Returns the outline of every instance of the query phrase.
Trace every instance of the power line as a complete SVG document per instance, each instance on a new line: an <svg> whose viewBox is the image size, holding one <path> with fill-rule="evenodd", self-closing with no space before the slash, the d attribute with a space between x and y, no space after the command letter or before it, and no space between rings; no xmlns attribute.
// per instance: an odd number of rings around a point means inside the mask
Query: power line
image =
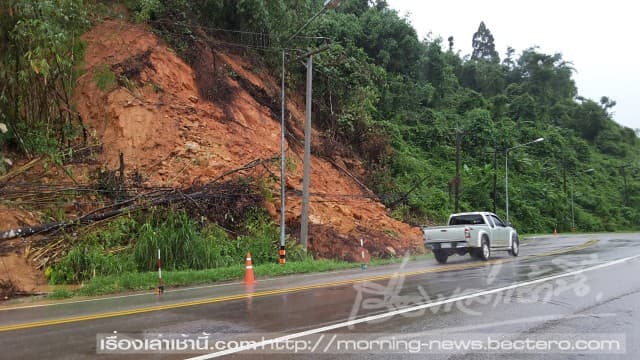
<svg viewBox="0 0 640 360"><path fill-rule="evenodd" d="M229 29L211 27L200 25L187 24L182 22L163 20L154 20L148 22L158 24L177 25L192 29L207 30L214 33L230 34L236 36L240 36L240 41L236 42L232 42L216 39L207 38L208 41L223 45L247 48L259 50L265 50L280 51L284 50L288 52L297 52L302 53L308 50L307 49L295 48L289 48L279 45L271 45L273 40L272 39L277 37L268 33ZM322 36L296 36L295 39L316 40L321 40L325 42L331 42L330 38ZM251 38L247 39L263 45L247 44L243 38L245 35ZM180 34L177 32L172 32L172 34ZM206 35L214 35L209 33Z"/></svg>

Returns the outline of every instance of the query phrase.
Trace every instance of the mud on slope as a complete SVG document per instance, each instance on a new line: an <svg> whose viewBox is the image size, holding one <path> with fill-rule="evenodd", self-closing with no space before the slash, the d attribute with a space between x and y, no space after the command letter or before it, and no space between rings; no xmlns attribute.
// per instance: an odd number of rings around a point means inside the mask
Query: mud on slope
<svg viewBox="0 0 640 360"><path fill-rule="evenodd" d="M206 100L199 94L195 71L145 27L117 21L105 21L83 36L87 44L84 75L80 79L74 96L81 116L104 145L101 161L109 168L116 168L119 152L123 153L128 169L135 168L147 179L147 185L184 187L195 181L206 181L259 158L279 156L280 122L261 96L277 98L278 82L253 67L243 57L223 49L214 49L204 56L210 57L214 79L220 88L212 94L205 94ZM365 248L373 255L398 254L422 249L420 230L391 218L382 204L365 196L363 190L352 178L323 158L312 157L311 194L349 194L341 197L312 196L310 210L310 248L321 256L355 260L360 238L365 238ZM299 146L289 146L287 155L291 162L286 179L288 195L285 218L293 231L298 227L301 212L302 164ZM290 100L287 110L289 127L294 137L300 137L303 118L302 108ZM106 67L119 75L120 81L103 91L98 88L96 79ZM275 199L266 207L275 219L279 218L278 184L271 182ZM122 79L122 69L131 64L138 66L134 79ZM278 174L277 163L271 171ZM359 161L350 159L352 165Z"/></svg>
<svg viewBox="0 0 640 360"><path fill-rule="evenodd" d="M43 292L48 290L48 285L43 273L35 269L30 262L28 258L28 250L20 238L0 243L0 301L13 297L18 292L23 294ZM33 213L18 209L10 209L0 204L0 231L22 227L35 225L40 222Z"/></svg>

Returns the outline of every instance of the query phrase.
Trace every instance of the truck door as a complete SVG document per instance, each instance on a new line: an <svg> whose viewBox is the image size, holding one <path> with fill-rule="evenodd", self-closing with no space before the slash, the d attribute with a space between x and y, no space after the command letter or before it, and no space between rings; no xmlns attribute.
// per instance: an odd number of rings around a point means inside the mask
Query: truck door
<svg viewBox="0 0 640 360"><path fill-rule="evenodd" d="M496 229L496 226L492 217L488 215L486 216L485 216L487 223L488 227L489 227L488 231L490 235L490 239L493 239L498 232Z"/></svg>
<svg viewBox="0 0 640 360"><path fill-rule="evenodd" d="M494 246L505 247L509 245L509 232L505 225L498 217L494 215L490 215L491 219L494 223L496 227L494 231L494 239L492 239L494 242Z"/></svg>

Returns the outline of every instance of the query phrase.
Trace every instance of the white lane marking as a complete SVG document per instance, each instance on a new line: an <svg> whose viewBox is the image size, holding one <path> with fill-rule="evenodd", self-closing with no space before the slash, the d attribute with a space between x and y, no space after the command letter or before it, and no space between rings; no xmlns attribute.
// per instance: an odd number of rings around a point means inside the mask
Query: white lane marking
<svg viewBox="0 0 640 360"><path fill-rule="evenodd" d="M568 315L560 314L528 317L489 323L478 325L473 325L454 327L448 327L445 329L430 330L417 333L413 333L405 335L396 335L396 338L414 337L421 335L429 335L447 333L456 333L474 331L500 326L517 324L541 322L553 321L563 319L574 319L600 317L615 317L619 314L611 313L588 313L584 314Z"/></svg>
<svg viewBox="0 0 640 360"><path fill-rule="evenodd" d="M188 360L205 360L241 352L303 337L363 323L377 320L419 310L429 308L476 297L483 296L499 292L566 277L577 275L586 272L607 267L638 258L640 258L640 254L629 257L566 273L551 276L515 284L504 287L488 290L466 295L400 309L385 313L368 316L343 322L321 327L266 340L260 341L253 344L211 353L186 359Z"/></svg>

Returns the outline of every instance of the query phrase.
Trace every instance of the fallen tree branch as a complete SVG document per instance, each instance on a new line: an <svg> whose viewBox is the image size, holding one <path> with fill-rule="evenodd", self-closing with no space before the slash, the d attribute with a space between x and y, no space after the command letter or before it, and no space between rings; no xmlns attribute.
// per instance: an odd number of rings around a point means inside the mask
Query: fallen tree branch
<svg viewBox="0 0 640 360"><path fill-rule="evenodd" d="M216 178L212 181L209 183L215 183L223 179L223 178L235 173L253 168L262 164L278 160L281 158L279 156L275 156L267 159L257 159L247 164L240 168L234 169L226 172Z"/></svg>
<svg viewBox="0 0 640 360"><path fill-rule="evenodd" d="M356 177L347 170L340 166L333 160L327 157L324 157L324 159L331 163L336 169L342 172L353 180L366 192L375 199L379 199L377 195L363 183Z"/></svg>
<svg viewBox="0 0 640 360"><path fill-rule="evenodd" d="M275 160L279 159L279 156L266 159L257 159L247 164L240 168L228 171L203 186L191 188L192 192L184 192L177 190L158 190L138 195L132 198L96 209L76 219L39 225L7 230L0 232L0 242L20 237L26 237L42 233L47 233L77 226L84 225L114 217L126 212L131 212L156 206L188 202L196 204L198 208L202 209L196 201L203 200L216 196L209 188L225 177L241 171L250 169Z"/></svg>
<svg viewBox="0 0 640 360"><path fill-rule="evenodd" d="M33 167L40 161L45 157L41 156L32 160L20 167L4 175L0 176L0 185L1 187L2 183L7 181L27 171Z"/></svg>

